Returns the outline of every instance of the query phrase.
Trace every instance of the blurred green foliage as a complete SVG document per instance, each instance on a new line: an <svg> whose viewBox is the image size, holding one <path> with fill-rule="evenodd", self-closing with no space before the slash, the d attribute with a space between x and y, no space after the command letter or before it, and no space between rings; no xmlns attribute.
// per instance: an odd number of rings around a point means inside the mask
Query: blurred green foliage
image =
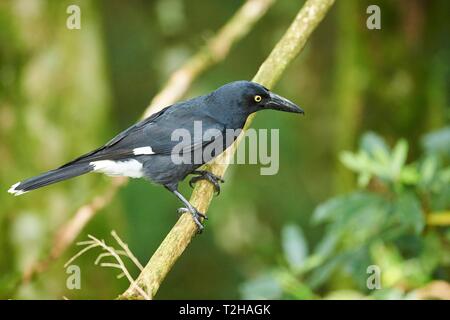
<svg viewBox="0 0 450 320"><path fill-rule="evenodd" d="M256 116L255 128L280 128L280 172L275 176L259 176L259 165L231 166L220 196L213 200L206 232L194 240L161 287L158 298L364 298L407 298L417 296L422 287L449 279L449 162L450 24L448 18L450 2L444 0L376 1L381 8L382 30L367 30L366 24L368 0L337 1L335 5L313 35L298 59L288 69L274 91L300 104L306 111L304 119L267 111ZM179 0L132 1L108 0L0 0L0 189L6 191L14 182L55 167L104 143L112 136L135 122L170 74L190 56L239 8L243 1ZM27 285L17 285L23 271L34 262L48 254L55 230L81 206L106 189L108 177L87 175L15 198L0 191L0 298L113 298L128 286L126 279L115 279L115 272L94 266L95 255L91 252L77 260L82 272L81 290L67 290L64 263L79 249L75 245L46 272ZM85 240L88 233L108 240L110 231L115 229L143 264L147 261L177 219L178 201L166 191L136 179L120 191L111 204L94 217L76 241ZM201 95L229 81L251 78L302 5L302 1L278 0L251 32L232 49L227 59L198 78L186 97ZM382 269L382 290L369 291L366 286L367 266L374 264ZM82 30L66 29L67 5L78 4L82 11ZM191 190L184 184L181 191L187 195Z"/></svg>
<svg viewBox="0 0 450 320"><path fill-rule="evenodd" d="M286 225L282 230L283 263L242 286L243 296L247 298L290 298L311 299L327 288L327 296L335 298L415 298L413 289L422 287L437 277L442 280L450 281L450 230L439 225L426 228L427 216L450 216L450 158L447 150L450 145L449 126L438 131L425 135L423 141L424 153L418 160L407 164L408 143L403 139L399 140L391 150L384 139L372 132L362 135L359 152L341 152L341 160L346 167L357 174L359 188L347 194L331 198L318 206L312 216L312 224L326 224L326 232L312 253L308 256L308 245L301 228L295 225ZM379 266L381 273L381 289L373 291L367 284L369 266Z"/></svg>

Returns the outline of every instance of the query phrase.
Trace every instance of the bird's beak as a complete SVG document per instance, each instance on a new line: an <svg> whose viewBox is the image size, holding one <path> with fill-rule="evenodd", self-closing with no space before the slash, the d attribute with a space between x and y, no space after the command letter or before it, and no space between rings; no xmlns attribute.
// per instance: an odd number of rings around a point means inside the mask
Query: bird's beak
<svg viewBox="0 0 450 320"><path fill-rule="evenodd" d="M266 104L267 109L271 109L288 112L304 114L304 110L292 102L287 99L280 96L276 94L271 92L270 95L270 99Z"/></svg>

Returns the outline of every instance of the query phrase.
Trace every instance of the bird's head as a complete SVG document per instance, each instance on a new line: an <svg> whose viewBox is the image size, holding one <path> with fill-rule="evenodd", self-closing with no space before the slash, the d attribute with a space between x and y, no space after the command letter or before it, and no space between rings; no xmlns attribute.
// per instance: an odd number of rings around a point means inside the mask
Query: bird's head
<svg viewBox="0 0 450 320"><path fill-rule="evenodd" d="M276 94L258 83L247 81L237 81L224 85L215 91L222 97L227 100L232 99L234 105L240 109L240 111L249 114L257 111L270 109L294 113L304 114L303 109L287 99Z"/></svg>

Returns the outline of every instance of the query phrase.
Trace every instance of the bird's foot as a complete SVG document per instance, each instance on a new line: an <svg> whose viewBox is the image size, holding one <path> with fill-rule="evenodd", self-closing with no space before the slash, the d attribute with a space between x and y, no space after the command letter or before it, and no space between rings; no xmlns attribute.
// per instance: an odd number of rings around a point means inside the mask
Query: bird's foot
<svg viewBox="0 0 450 320"><path fill-rule="evenodd" d="M178 213L181 214L187 213L187 212L191 213L191 212L188 208L182 207L178 209ZM208 217L204 214L197 211L196 214L205 220L208 220Z"/></svg>
<svg viewBox="0 0 450 320"><path fill-rule="evenodd" d="M220 177L208 171L202 170L198 170L191 173L199 175L190 179L189 184L193 189L193 184L199 181L200 180L206 180L213 184L216 195L220 195L220 183L224 183L225 181Z"/></svg>
<svg viewBox="0 0 450 320"><path fill-rule="evenodd" d="M208 217L204 214L200 212L194 208L193 208L192 212L190 209L183 207L178 209L178 213L180 214L189 213L191 214L194 221L197 226L198 231L197 229L198 234L202 233L204 227L202 222L201 219L208 220Z"/></svg>

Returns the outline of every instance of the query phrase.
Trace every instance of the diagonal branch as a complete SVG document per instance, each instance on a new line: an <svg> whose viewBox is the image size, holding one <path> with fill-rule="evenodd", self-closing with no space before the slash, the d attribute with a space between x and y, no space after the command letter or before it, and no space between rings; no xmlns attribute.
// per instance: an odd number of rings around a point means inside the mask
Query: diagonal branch
<svg viewBox="0 0 450 320"><path fill-rule="evenodd" d="M200 74L213 65L218 63L224 59L228 54L232 46L246 35L260 18L262 17L275 0L248 0L236 13L218 32L216 36L210 39L200 51L184 64L182 68L173 73L162 90L154 98L144 113L144 118L177 101L186 93L194 79Z"/></svg>
<svg viewBox="0 0 450 320"><path fill-rule="evenodd" d="M186 92L196 78L209 68L223 60L228 54L233 45L246 36L255 24L276 0L247 0L231 19L193 56L179 69L174 72L162 89L153 99L143 114L144 118L179 100ZM42 261L38 261L25 271L23 275L23 282L25 283L31 280L36 274L44 272L53 261L60 257L76 238L84 227L96 214L110 203L119 189L126 184L128 180L124 178L116 178L106 191L78 209L72 218L57 230L49 256Z"/></svg>
<svg viewBox="0 0 450 320"><path fill-rule="evenodd" d="M253 80L270 88L275 85L290 62L297 56L316 27L320 23L335 0L308 0L304 5L287 31L274 48L269 56L261 66ZM195 235L197 230L192 218L187 213L182 215L178 221L160 245L136 281L137 285L145 291L149 298L153 298L157 292L162 282L177 260L187 247ZM213 197L213 187L206 182L198 182L189 201L201 212L206 212ZM210 169L217 175L223 176L227 168L226 159L232 156L239 142L239 139L230 149L219 157L214 163L209 165ZM119 299L139 299L143 298L136 289L136 286L131 286ZM245 127L247 129L254 117L249 117Z"/></svg>

